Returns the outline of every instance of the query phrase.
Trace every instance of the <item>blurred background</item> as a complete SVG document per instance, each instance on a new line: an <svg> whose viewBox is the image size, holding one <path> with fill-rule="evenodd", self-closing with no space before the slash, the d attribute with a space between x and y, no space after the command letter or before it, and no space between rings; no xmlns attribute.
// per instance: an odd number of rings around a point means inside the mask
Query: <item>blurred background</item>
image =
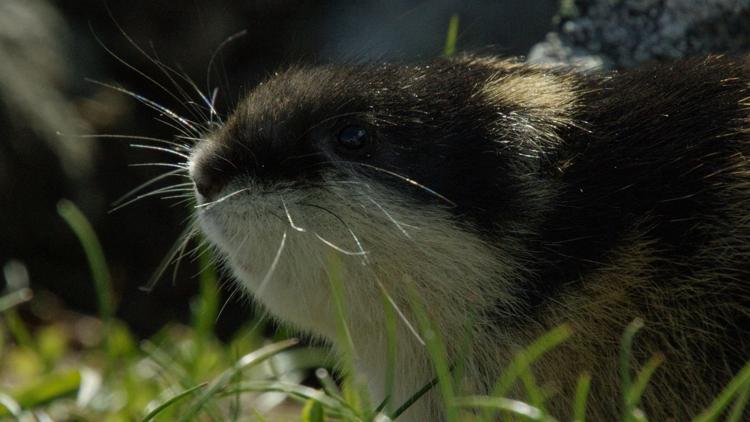
<svg viewBox="0 0 750 422"><path fill-rule="evenodd" d="M167 321L187 318L191 299L197 291L197 267L190 259L183 262L173 284L170 269L150 294L137 289L146 284L181 233L190 211L187 204L151 196L109 214L114 201L134 187L165 171L161 168L128 166L133 164L164 161L166 154L128 147L129 140L90 138L90 134L121 134L173 139L177 131L160 120L158 113L129 96L92 81L122 87L181 114L190 114L177 90L153 59L182 73L205 92L218 88L217 109L225 114L242 95L273 72L290 64L379 60L426 60L442 54L451 15L460 16L459 48L503 55L523 55L550 30L558 6L556 0L412 1L408 0L374 1L252 0L230 2L157 0L101 1L1 0L0 5L0 231L0 266L12 261L26 267L36 303L94 312L97 300L83 250L70 230L57 213L56 204L63 197L76 203L90 219L102 243L112 274L119 316L140 336L149 336ZM225 337L251 316L251 309L239 295L230 301L218 322L218 332ZM177 81L199 101L185 81ZM209 73L212 87L206 87Z"/></svg>

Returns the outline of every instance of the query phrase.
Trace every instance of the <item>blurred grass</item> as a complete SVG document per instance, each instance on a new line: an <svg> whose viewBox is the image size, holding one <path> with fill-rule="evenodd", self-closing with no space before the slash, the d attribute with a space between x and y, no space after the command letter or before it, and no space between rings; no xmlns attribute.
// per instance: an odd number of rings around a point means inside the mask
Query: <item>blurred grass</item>
<svg viewBox="0 0 750 422"><path fill-rule="evenodd" d="M445 45L443 53L446 56L450 56L454 54L456 50L457 41L458 37L459 23L459 16L455 14L450 17L446 38Z"/></svg>

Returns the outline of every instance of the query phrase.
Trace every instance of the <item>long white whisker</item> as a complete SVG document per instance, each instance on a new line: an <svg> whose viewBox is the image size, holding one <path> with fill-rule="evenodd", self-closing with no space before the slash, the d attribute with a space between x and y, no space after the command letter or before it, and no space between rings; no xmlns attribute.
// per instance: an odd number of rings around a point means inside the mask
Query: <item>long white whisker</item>
<svg viewBox="0 0 750 422"><path fill-rule="evenodd" d="M149 141L169 145L175 148L186 151L190 151L190 147L187 145L158 138L143 136L119 134L86 134L82 135L71 135L80 138L107 139L136 140L141 141ZM58 134L62 134L59 131ZM71 136L70 134L65 136Z"/></svg>
<svg viewBox="0 0 750 422"><path fill-rule="evenodd" d="M281 201L287 217L289 224L291 228L299 232L306 232L306 229L302 228L303 227L296 226L292 219L291 215L287 206L283 198L282 197Z"/></svg>
<svg viewBox="0 0 750 422"><path fill-rule="evenodd" d="M337 215L331 211L323 207L317 205L306 203L299 203L301 205L313 208L318 209L327 213L335 218L344 226L351 236L356 244L359 250L355 255L363 256L363 264L369 264L369 260L367 258L367 253L364 249L360 240L351 229L346 222ZM323 241L330 245L330 243L318 236ZM337 250L344 251L340 248L337 248Z"/></svg>
<svg viewBox="0 0 750 422"><path fill-rule="evenodd" d="M128 146L135 148L152 150L170 153L189 160L190 159L189 155L182 153L176 151L168 148L159 147L155 146L139 144L131 144Z"/></svg>
<svg viewBox="0 0 750 422"><path fill-rule="evenodd" d="M161 147L149 145L137 144L129 144L130 147L165 152L179 156L188 160L191 158L188 154L182 153L172 149L168 148Z"/></svg>
<svg viewBox="0 0 750 422"><path fill-rule="evenodd" d="M125 202L116 206L107 212L111 214L115 212L120 209L138 201L145 198L154 196L166 193L170 193L177 192L183 188L176 188L173 186L168 186L166 187L157 189L137 196L132 199Z"/></svg>
<svg viewBox="0 0 750 422"><path fill-rule="evenodd" d="M200 134L197 132L190 132L185 128L174 123L174 121L166 120L155 116L154 120L172 129L181 135Z"/></svg>
<svg viewBox="0 0 750 422"><path fill-rule="evenodd" d="M413 335L422 346L425 346L426 344L419 334L414 325L410 322L406 316L392 297L388 292L380 279L374 271L373 275L381 291L386 298L389 303L396 312L399 317L404 323L407 327L407 328Z"/></svg>
<svg viewBox="0 0 750 422"><path fill-rule="evenodd" d="M170 90L142 71L121 58L105 45L98 37L94 31L90 23L89 28L95 39L102 48L111 56L128 68L132 70L156 86L179 103L183 104L185 100L178 97ZM151 56L150 56L129 36L114 18L107 6L107 10L111 19L124 37L142 54L161 69ZM191 113L195 115L194 110L188 109Z"/></svg>
<svg viewBox="0 0 750 422"><path fill-rule="evenodd" d="M146 285L140 287L140 289L147 292L151 292L167 268L172 262L179 251L183 249L183 244L186 243L198 233L197 228L193 225L189 225L178 237L176 241L172 247Z"/></svg>
<svg viewBox="0 0 750 422"><path fill-rule="evenodd" d="M196 128L196 123L179 115L173 111L143 96L121 87L116 86L99 81L87 78L86 80L90 82L128 95L151 108L167 116L176 122L181 124L196 134L201 134L200 130Z"/></svg>
<svg viewBox="0 0 750 422"><path fill-rule="evenodd" d="M178 199L184 199L184 200L193 198L192 189L188 190L182 190L188 193L186 193L181 194L177 195L164 196L159 199L165 200Z"/></svg>
<svg viewBox="0 0 750 422"><path fill-rule="evenodd" d="M197 229L194 224L191 225L194 230L194 232L183 241L178 249L178 253L174 262L173 270L172 275L172 285L176 285L177 275L181 262L185 255L185 252L190 241L197 233Z"/></svg>
<svg viewBox="0 0 750 422"><path fill-rule="evenodd" d="M341 253L346 255L353 256L364 256L368 253L364 251L351 251L340 247L329 241L318 234L318 233L314 232L312 233L322 242L328 246Z"/></svg>
<svg viewBox="0 0 750 422"><path fill-rule="evenodd" d="M218 322L225 309L233 298L234 298L235 294L240 291L241 287L239 285L235 285L228 297L226 299L221 307L218 312L216 317L215 322Z"/></svg>
<svg viewBox="0 0 750 422"><path fill-rule="evenodd" d="M247 31L246 29L238 32L229 36L221 43L219 45L212 54L209 60L206 75L206 89L211 91L211 85L210 81L211 77L211 73L215 60L223 49L225 47L230 43L237 39L246 35ZM216 96L217 90L218 89L214 89L211 101L208 106L214 115L219 116L215 112L214 104Z"/></svg>
<svg viewBox="0 0 750 422"><path fill-rule="evenodd" d="M413 240L409 234L397 220L393 218L391 214L376 201L371 197L367 195L367 199L383 212L383 213L399 230L404 236L410 240Z"/></svg>
<svg viewBox="0 0 750 422"><path fill-rule="evenodd" d="M188 169L187 163L177 163L179 164L171 163L153 162L151 163L136 163L128 164L128 167L163 167L176 168L185 171L189 170Z"/></svg>
<svg viewBox="0 0 750 422"><path fill-rule="evenodd" d="M112 203L112 206L116 206L133 195L139 192L149 186L155 183L168 177L180 175L183 171L182 169L170 171L155 177L139 185L135 188L123 195Z"/></svg>
<svg viewBox="0 0 750 422"><path fill-rule="evenodd" d="M363 163L352 161L342 161L342 163L357 165L377 171L392 176L401 180L411 185L419 188L444 201L454 207L458 205L457 204L443 195L414 180L410 178L389 170L376 166L365 163Z"/></svg>
<svg viewBox="0 0 750 422"><path fill-rule="evenodd" d="M219 123L219 125L223 125L224 124L223 120L220 115L216 112L215 106L218 95L218 88L214 88L213 92L212 93L209 105L211 112L217 119ZM214 123L212 119L209 123Z"/></svg>
<svg viewBox="0 0 750 422"><path fill-rule="evenodd" d="M256 292L257 295L260 296L267 283L268 283L276 269L278 265L280 258L285 246L288 232L284 231L279 247L273 260L266 274L262 280Z"/></svg>
<svg viewBox="0 0 750 422"><path fill-rule="evenodd" d="M175 137L179 139L182 139L191 141L195 142L199 142L204 140L204 138L187 136L185 135L176 135Z"/></svg>
<svg viewBox="0 0 750 422"><path fill-rule="evenodd" d="M195 208L201 208L213 206L219 203L224 201L229 198L238 194L249 190L251 188L243 188L226 195L214 201L208 202L201 204L196 205Z"/></svg>
<svg viewBox="0 0 750 422"><path fill-rule="evenodd" d="M184 104L194 106L192 107L187 107L193 116L201 120L205 120L207 116L205 114L202 107L198 107L187 92L170 74L173 74L185 81L190 85L194 85L194 84L187 74L181 69L179 69L183 72L179 72L166 65L160 58L152 42L150 44L153 54L153 58L146 55L157 67L162 73L172 84L183 98ZM205 97L202 92L198 89L197 92L200 98L204 99Z"/></svg>

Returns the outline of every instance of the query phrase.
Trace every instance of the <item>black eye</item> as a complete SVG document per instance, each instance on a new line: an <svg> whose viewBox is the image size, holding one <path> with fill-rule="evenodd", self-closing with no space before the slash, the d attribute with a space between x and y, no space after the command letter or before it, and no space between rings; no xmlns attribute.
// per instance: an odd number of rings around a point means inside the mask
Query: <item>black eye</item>
<svg viewBox="0 0 750 422"><path fill-rule="evenodd" d="M368 135L367 131L364 127L355 125L350 125L345 127L339 132L337 140L339 145L343 148L349 150L356 150L365 146L368 140Z"/></svg>

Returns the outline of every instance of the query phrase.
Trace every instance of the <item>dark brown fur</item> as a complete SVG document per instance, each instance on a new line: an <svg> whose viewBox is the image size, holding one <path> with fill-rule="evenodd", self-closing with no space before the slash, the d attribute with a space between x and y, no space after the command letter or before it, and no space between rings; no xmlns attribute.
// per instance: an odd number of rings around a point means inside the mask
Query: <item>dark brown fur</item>
<svg viewBox="0 0 750 422"><path fill-rule="evenodd" d="M436 321L437 326L445 327L449 351L461 350L462 324L470 321L479 327L466 363L481 391L493 383L508 362L500 361L553 327L568 322L575 336L536 365L539 378L556 392L550 402L557 415L568 413L577 375L589 370L593 381L590 414L597 420L612 420L621 410L620 376L617 371L618 344L626 324L639 317L646 326L636 337L633 364L637 367L657 352L665 359L645 393L643 406L651 420L684 420L706 406L750 356L750 168L749 75L747 60L718 57L655 65L621 73L584 74L496 59L466 56L418 65L335 66L288 70L254 90L217 134L200 147L192 171L200 192L214 200L228 183L246 178L261 186L287 186L291 189L315 189L325 185L325 171L378 184L391 196L410 200L402 212L445 211L450 221L441 222L500 248L507 256L496 256L509 275L495 287L464 292L487 300L463 301L483 304L463 321ZM331 144L337 130L353 121L369 131L374 146L360 155L343 155ZM434 282L447 292L460 292L469 281L441 279L441 262L434 262L435 270L417 281L428 287ZM461 315L438 308L436 317ZM442 298L435 306L451 306L453 298ZM383 280L398 292L400 280ZM419 183L406 183L394 173Z"/></svg>

